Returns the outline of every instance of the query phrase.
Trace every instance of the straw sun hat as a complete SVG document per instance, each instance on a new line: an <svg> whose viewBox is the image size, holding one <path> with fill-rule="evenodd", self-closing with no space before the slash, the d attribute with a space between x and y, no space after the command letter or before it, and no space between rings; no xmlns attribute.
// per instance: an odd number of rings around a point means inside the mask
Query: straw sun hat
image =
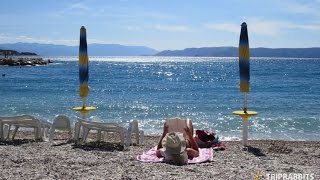
<svg viewBox="0 0 320 180"><path fill-rule="evenodd" d="M182 165L187 164L188 160L188 156L186 150L186 140L183 135L184 134L180 133L172 132L173 133L169 133L163 138L162 142L163 150L163 155L166 162L171 163L177 165Z"/></svg>
<svg viewBox="0 0 320 180"><path fill-rule="evenodd" d="M186 142L185 138L184 138L182 133L172 132L170 133L169 133L164 137L162 141L162 145L166 154L174 155L178 155L184 152L186 148Z"/></svg>

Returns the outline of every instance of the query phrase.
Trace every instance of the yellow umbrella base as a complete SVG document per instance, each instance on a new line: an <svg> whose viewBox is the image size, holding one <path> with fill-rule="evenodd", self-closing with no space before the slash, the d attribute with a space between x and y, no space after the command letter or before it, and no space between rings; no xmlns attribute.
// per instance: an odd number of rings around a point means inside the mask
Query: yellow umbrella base
<svg viewBox="0 0 320 180"><path fill-rule="evenodd" d="M233 113L234 115L238 115L242 117L243 118L248 118L252 116L254 116L258 114L258 112L252 111L245 111L247 112L241 111L234 111Z"/></svg>
<svg viewBox="0 0 320 180"><path fill-rule="evenodd" d="M77 111L81 113L87 113L91 111L96 110L96 107L75 107L71 109L75 110L73 111Z"/></svg>

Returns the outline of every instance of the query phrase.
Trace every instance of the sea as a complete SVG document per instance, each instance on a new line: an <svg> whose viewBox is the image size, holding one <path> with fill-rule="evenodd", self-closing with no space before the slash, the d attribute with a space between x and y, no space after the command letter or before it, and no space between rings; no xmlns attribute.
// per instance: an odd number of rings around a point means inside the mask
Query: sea
<svg viewBox="0 0 320 180"><path fill-rule="evenodd" d="M232 114L233 111L242 110L244 102L244 95L239 89L239 71L238 58L234 57L166 57L148 56L126 57L93 57L89 56L89 81L90 91L86 101L88 106L93 106L98 109L89 113L87 118L92 121L115 122L127 128L130 121L135 119L139 121L139 126L146 134L157 135L162 133L164 119L175 117L188 118L192 120L195 129L203 129L215 132L221 140L242 140L242 119L238 116ZM251 57L250 62L250 91L247 96L247 102L248 110L258 112L257 116L249 118L249 139L301 140L306 141L320 141L320 59L288 58L260 57ZM73 107L82 106L82 100L79 96L79 82L78 57L43 57L46 59L50 59L54 62L45 66L26 66L20 67L0 66L0 116L9 116L29 114L51 122L57 114L67 115L73 123L82 115L78 112L73 111Z"/></svg>

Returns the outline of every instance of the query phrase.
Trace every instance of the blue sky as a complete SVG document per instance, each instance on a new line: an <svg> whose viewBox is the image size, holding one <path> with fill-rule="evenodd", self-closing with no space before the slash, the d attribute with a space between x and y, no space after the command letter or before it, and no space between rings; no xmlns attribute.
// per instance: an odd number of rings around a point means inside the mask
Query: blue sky
<svg viewBox="0 0 320 180"><path fill-rule="evenodd" d="M30 0L26 1L14 0L1 0L0 17L0 43L29 42L48 43L70 45L78 45L80 28L83 24L87 29L88 43L97 43L147 46L158 50L175 49L182 49L192 47L238 46L241 22L247 22L249 35L250 47L268 47L272 48L283 47L320 47L320 0L200 0L196 1L180 0L76 0Z"/></svg>

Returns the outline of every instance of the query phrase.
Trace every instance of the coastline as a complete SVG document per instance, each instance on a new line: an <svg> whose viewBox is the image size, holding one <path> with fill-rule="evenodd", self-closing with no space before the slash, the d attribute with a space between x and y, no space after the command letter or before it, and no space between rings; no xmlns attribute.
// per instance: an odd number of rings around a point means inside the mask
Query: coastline
<svg viewBox="0 0 320 180"><path fill-rule="evenodd" d="M291 141L269 140L248 140L248 148L243 149L240 141L224 141L227 147L225 151L216 151L212 162L182 166L175 166L162 163L144 163L136 160L137 155L147 151L156 145L159 138L158 136L145 136L144 145L132 145L128 150L124 150L118 143L120 138L112 134L107 134L106 141L98 144L90 141L95 139L94 134L89 137L89 141L86 145L75 146L73 142L68 142L63 138L68 137L63 133L57 133L56 137L56 145L53 145L49 142L33 142L31 132L17 132L17 139L13 141L0 142L0 162L2 165L0 172L2 179L109 179L214 179L252 179L259 174L266 179L268 175L277 174L304 174L313 175L315 180L320 178L320 141Z"/></svg>
<svg viewBox="0 0 320 180"><path fill-rule="evenodd" d="M41 57L33 56L28 57L18 56L12 56L14 57L9 56L11 57L0 58L0 65L15 66L31 66L42 65L46 65L52 63L53 63L51 59L46 60Z"/></svg>

